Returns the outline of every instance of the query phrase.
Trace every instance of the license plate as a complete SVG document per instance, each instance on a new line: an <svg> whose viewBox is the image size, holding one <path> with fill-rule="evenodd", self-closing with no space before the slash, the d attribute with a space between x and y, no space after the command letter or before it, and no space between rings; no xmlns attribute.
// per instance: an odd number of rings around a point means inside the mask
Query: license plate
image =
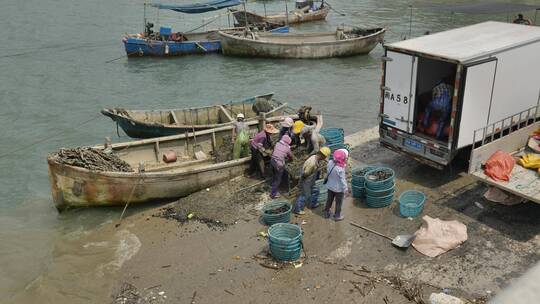
<svg viewBox="0 0 540 304"><path fill-rule="evenodd" d="M407 146L412 148L416 150L422 150L422 144L414 140L409 139L405 139L404 144Z"/></svg>

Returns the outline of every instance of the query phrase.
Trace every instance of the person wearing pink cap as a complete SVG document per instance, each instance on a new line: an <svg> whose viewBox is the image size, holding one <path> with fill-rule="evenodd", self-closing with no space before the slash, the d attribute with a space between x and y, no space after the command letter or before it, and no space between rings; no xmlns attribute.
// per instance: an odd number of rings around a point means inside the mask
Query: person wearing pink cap
<svg viewBox="0 0 540 304"><path fill-rule="evenodd" d="M286 133L281 139L275 146L272 154L270 163L273 171L273 177L272 184L271 193L270 197L273 199L279 197L278 189L282 179L284 171L284 167L287 159L293 160L293 157L290 146L292 140Z"/></svg>
<svg viewBox="0 0 540 304"><path fill-rule="evenodd" d="M347 185L345 169L346 168L348 151L342 151L345 149L339 149L333 152L333 160L328 161L327 170L328 174L325 183L328 190L328 195L326 204L323 212L324 218L330 218L331 214L330 210L333 204L334 198L336 202L333 219L336 221L341 221L345 217L341 214L341 210L344 196L349 193L348 185Z"/></svg>

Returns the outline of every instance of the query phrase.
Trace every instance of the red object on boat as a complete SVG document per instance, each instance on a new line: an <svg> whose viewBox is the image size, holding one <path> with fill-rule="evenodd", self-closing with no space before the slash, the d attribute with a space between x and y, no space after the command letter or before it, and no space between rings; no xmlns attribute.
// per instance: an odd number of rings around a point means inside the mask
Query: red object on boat
<svg viewBox="0 0 540 304"><path fill-rule="evenodd" d="M176 162L177 158L176 153L173 151L168 151L163 154L163 160L165 163L169 163Z"/></svg>
<svg viewBox="0 0 540 304"><path fill-rule="evenodd" d="M496 152L486 161L484 173L488 176L495 180L509 181L511 173L515 164L514 158L509 154L500 150Z"/></svg>

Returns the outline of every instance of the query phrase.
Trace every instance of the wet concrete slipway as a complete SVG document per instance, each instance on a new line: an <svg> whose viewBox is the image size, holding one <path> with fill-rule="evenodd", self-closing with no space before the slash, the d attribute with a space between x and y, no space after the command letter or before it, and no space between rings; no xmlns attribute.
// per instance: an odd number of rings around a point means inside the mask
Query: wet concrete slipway
<svg viewBox="0 0 540 304"><path fill-rule="evenodd" d="M314 303L408 303L402 288L394 288L417 278L423 294L448 288L450 293L470 299L496 294L538 260L538 238L540 206L529 204L508 207L491 204L480 197L485 188L471 180L460 165L441 172L380 148L377 143L375 126L377 122L381 46L366 56L316 61L224 58L218 55L198 56L163 60L153 59L108 61L124 55L119 37L125 32L141 31L143 1L6 1L0 8L0 25L6 30L0 56L0 198L0 294L2 303L127 303L138 297L141 303L280 303L285 302ZM308 103L324 113L326 127L344 127L354 147L352 156L357 162L387 165L395 169L398 179L398 193L407 188L422 189L429 197L424 213L442 219L456 219L468 225L469 240L459 248L434 259L426 258L412 249L405 251L396 250L386 241L350 226L347 221L353 220L390 235L416 231L422 220L400 218L396 206L380 209L367 209L361 202L348 200L345 206L346 221L336 223L322 219L319 209L291 222L303 224L307 257L301 268L274 270L260 265L266 241L257 235L266 228L259 221L257 209L265 198L264 188L240 206L223 206L222 211L233 224L226 227L210 227L196 220L185 223L153 216L164 206L150 205L129 208L127 217L118 228L114 225L121 211L117 208L72 210L59 215L51 202L45 156L61 147L102 143L106 136L115 136L114 124L97 113L102 107L166 108L202 105L269 92L296 107ZM409 3L415 6L411 34L415 36L487 20L506 21L507 15L479 15L447 14L418 8L423 2L334 0L332 6L345 12L345 17L331 11L327 21L300 26L297 30L331 29L341 24L388 26L386 41L396 41L409 34ZM201 24L201 19L162 13L160 23L170 23L177 29L192 28ZM268 2L269 11L282 10L283 3ZM261 2L252 2L247 6L262 12ZM256 181L244 179L246 186ZM512 1L532 4L536 1ZM130 140L124 136L114 140Z"/></svg>

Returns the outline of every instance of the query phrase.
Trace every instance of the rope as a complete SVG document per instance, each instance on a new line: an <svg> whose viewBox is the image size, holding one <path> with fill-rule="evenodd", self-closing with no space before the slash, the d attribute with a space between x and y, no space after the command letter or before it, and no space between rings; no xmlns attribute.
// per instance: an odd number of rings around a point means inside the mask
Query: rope
<svg viewBox="0 0 540 304"><path fill-rule="evenodd" d="M106 63L110 63L123 58L139 53L139 49L138 51L135 51L126 55L119 57L106 61L104 62Z"/></svg>
<svg viewBox="0 0 540 304"><path fill-rule="evenodd" d="M331 6L328 2L324 1L325 4L333 11L337 13L342 16L346 16L347 15L343 13L338 11Z"/></svg>
<svg viewBox="0 0 540 304"><path fill-rule="evenodd" d="M130 203L136 188L143 182L143 177L141 177L138 183L134 185L122 212L120 216L119 221L115 226L115 227L119 227L121 223L125 212Z"/></svg>
<svg viewBox="0 0 540 304"><path fill-rule="evenodd" d="M54 135L45 137L30 144L25 146L20 147L6 153L0 155L0 159L17 152L27 149L40 143L42 143L57 137L61 135L65 134L65 132L61 132ZM78 126L81 126L86 124L100 117L100 115L96 115L96 116L79 124Z"/></svg>

